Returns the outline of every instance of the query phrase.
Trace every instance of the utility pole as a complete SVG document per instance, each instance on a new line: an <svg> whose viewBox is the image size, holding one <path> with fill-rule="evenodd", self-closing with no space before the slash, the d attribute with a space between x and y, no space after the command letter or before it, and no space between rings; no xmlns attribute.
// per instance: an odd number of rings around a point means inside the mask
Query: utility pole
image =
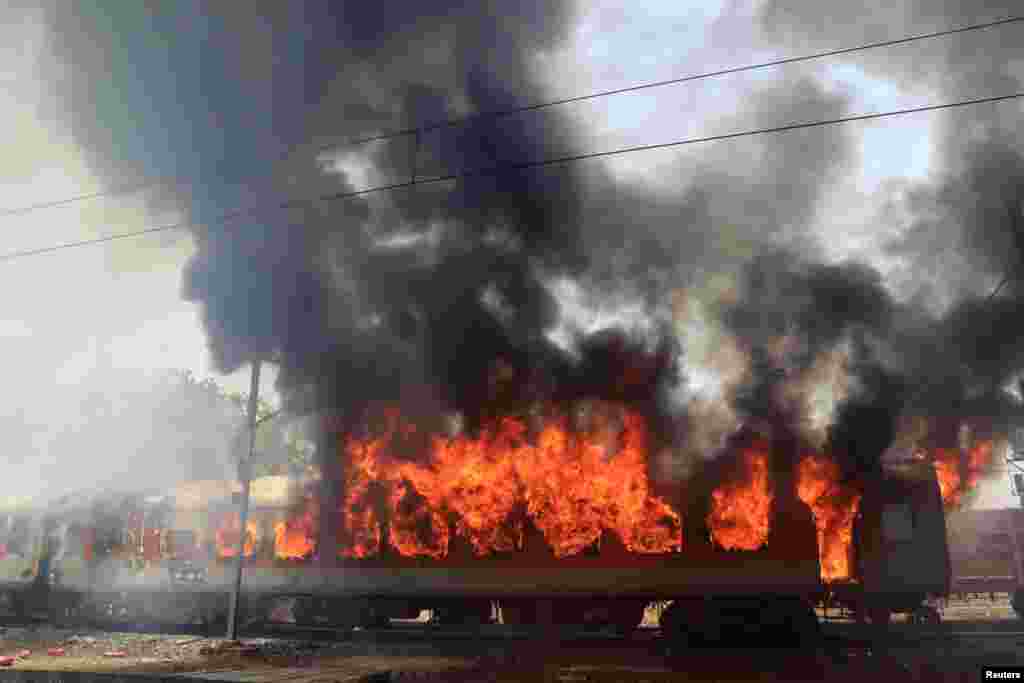
<svg viewBox="0 0 1024 683"><path fill-rule="evenodd" d="M1024 508L1024 468L1021 464L1024 460L1024 429L1017 428L1012 434L1009 446L1009 453L1006 459L1008 467L1012 492L1017 496L1021 508Z"/></svg>
<svg viewBox="0 0 1024 683"><path fill-rule="evenodd" d="M237 639L237 623L243 575L244 557L251 477L251 463L254 455L256 434L259 380L261 362L257 360L252 363L251 384L248 406L248 419L249 443L248 455L239 464L239 476L242 487L240 503L240 532L236 552L236 561L234 581L230 598L227 631L227 639L232 641Z"/></svg>

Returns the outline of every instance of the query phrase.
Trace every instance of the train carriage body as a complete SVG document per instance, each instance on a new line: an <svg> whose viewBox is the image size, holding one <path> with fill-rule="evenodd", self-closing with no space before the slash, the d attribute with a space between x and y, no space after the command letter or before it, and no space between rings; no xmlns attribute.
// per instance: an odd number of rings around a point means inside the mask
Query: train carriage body
<svg viewBox="0 0 1024 683"><path fill-rule="evenodd" d="M0 587L13 590L24 587L32 582L39 552L40 518L37 512L24 501L12 501L0 508Z"/></svg>
<svg viewBox="0 0 1024 683"><path fill-rule="evenodd" d="M887 605L899 611L910 611L928 596L945 596L950 590L951 574L944 507L934 467L928 461L908 459L885 463L879 479L866 487L860 513L855 521L853 550L860 584L870 603Z"/></svg>
<svg viewBox="0 0 1024 683"><path fill-rule="evenodd" d="M626 604L636 607L661 599L696 604L708 597L753 601L782 596L808 601L824 595L813 516L805 505L775 506L769 543L755 551L725 550L701 537L706 531L688 533L679 552L645 554L628 551L615 533L607 532L584 552L557 559L541 534L528 523L518 550L480 556L454 531L448 554L438 559L400 555L385 542L378 554L361 559L341 556L336 550L325 558L315 544L301 557L281 556L277 528L296 515L296 502L318 485L316 481L271 477L253 480L243 588L250 606L290 596L319 602L329 614L307 614L312 620L339 623L377 622L383 617L414 617L420 610L455 604L473 605L481 612L497 601L508 615L525 610L536 618L535 606L545 601L561 604ZM197 618L209 622L221 618L232 583L238 534L225 533L237 511L239 485L225 482L192 482L160 494L118 496L108 501L85 499L46 511L61 538L53 579L56 590L93 618L122 616L180 622ZM851 583L830 587L855 602L888 601L896 609L923 596L948 592L949 570L944 517L934 470L924 463L887 467L872 494L863 499L852 550L856 572Z"/></svg>
<svg viewBox="0 0 1024 683"><path fill-rule="evenodd" d="M1007 593L1013 596L1014 609L1020 614L1024 611L1024 509L1000 509L978 510L964 509L949 514L949 537L952 578L951 592L961 595L983 593Z"/></svg>

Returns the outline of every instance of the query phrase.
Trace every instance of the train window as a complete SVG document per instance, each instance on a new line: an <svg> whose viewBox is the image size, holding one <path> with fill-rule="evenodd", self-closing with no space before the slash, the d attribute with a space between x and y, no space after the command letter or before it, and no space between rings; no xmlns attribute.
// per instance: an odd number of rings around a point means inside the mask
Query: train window
<svg viewBox="0 0 1024 683"><path fill-rule="evenodd" d="M913 516L911 507L906 504L892 504L884 506L882 516L882 528L884 537L887 541L904 542L913 540L914 532Z"/></svg>

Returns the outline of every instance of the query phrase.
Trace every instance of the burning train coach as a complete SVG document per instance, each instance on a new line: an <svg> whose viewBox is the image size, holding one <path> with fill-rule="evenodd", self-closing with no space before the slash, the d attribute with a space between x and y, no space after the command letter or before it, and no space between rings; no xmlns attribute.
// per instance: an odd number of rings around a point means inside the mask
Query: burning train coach
<svg viewBox="0 0 1024 683"><path fill-rule="evenodd" d="M991 457L992 444L982 440L960 451L889 453L861 480L844 479L828 455L801 447L800 439L781 428L746 429L734 435L727 456L710 461L682 487L670 491L650 475L648 426L642 416L621 405L588 403L573 412L539 411L521 418L504 417L471 434L453 430L426 433L392 409L383 411L373 431L331 433L341 477L266 477L253 481L250 518L245 529L245 618L265 620L282 598L294 601L289 620L338 626L379 625L430 609L444 621L484 623L497 613L505 623L603 624L626 630L637 626L649 601L673 600L661 626L694 637L717 637L729 619L805 630L813 627L812 604L829 594L874 621L887 620L892 611L914 611L927 596L947 594L951 586L945 516ZM11 612L33 608L29 596L45 592L50 618L223 623L240 536L237 483L213 481L183 484L170 493L76 498L40 510L13 510L5 517L2 602Z"/></svg>
<svg viewBox="0 0 1024 683"><path fill-rule="evenodd" d="M8 594L62 596L67 610L222 613L236 547L247 556L244 584L250 609L287 596L303 604L295 620L363 625L431 608L445 620L480 621L497 609L505 621L636 624L646 601L671 600L662 629L709 640L733 622L809 630L813 601L828 593L879 623L951 587L945 513L961 504L1023 409L1019 395L1005 389L1024 376L1024 231L1020 202L1024 170L1017 129L972 114L972 135L949 124L929 177L885 186L853 218L833 219L861 199L843 197L862 150L844 126L811 126L796 134L743 137L752 147L708 147L659 159L646 176L605 163L578 107L519 108L565 97L549 66L578 33L577 3L522 1L508 14L474 2L453 11L444 3L293 3L259 23L258 40L238 39L255 53L292 42L300 25L311 59L266 59L277 70L262 92L273 126L212 126L214 156L197 145L181 210L196 217L181 296L200 310L212 365L226 376L252 364L255 399L260 363L274 364L277 392L290 414L319 418L318 480L283 483L279 496L255 501L251 523L240 523L228 484L213 491L37 510L30 535L78 540L43 544L32 567L13 561L3 584ZM735 122L839 121L855 99L808 73L755 87L734 109ZM96 153L94 168L112 188L155 164L151 148L136 161L110 142L107 121L88 123L92 89L60 88L83 148ZM291 197L274 208L212 221L239 188L223 181L226 157L267 171L255 195ZM237 108L236 90L205 88L185 116L158 117L160 140L175 121L192 140L196 121ZM1001 57L961 72L1015 81ZM953 69L935 69L950 103L964 97ZM300 131L310 145L282 145L284 130ZM878 68L906 80L896 63Z"/></svg>

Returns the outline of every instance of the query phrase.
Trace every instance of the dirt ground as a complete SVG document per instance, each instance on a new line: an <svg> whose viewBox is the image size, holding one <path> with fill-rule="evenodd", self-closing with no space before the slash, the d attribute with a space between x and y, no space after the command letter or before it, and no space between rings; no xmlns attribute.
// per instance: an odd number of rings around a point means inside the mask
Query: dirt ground
<svg viewBox="0 0 1024 683"><path fill-rule="evenodd" d="M417 672L442 672L469 666L472 660L448 657L356 655L339 656L329 654L323 644L265 639L231 642L220 639L141 634L61 631L44 627L36 629L7 629L0 639L0 655L14 656L17 660L7 668L28 671L86 671L100 673L129 673L182 674L196 672L214 673L236 671L265 672L269 680L281 680L273 674L289 670L299 674L304 670L311 674L329 668L339 681L358 680L374 672L404 671ZM50 652L57 647L61 652Z"/></svg>
<svg viewBox="0 0 1024 683"><path fill-rule="evenodd" d="M944 610L945 621L971 620L985 631L1002 627L1002 633L898 643L894 640L853 647L832 645L801 651L760 650L754 642L740 648L703 651L666 652L663 644L651 638L624 642L505 641L466 637L441 644L422 637L415 642L366 636L345 642L333 643L250 638L239 642L182 636L59 630L47 627L6 629L0 633L0 655L17 657L9 668L24 671L69 671L107 673L180 674L225 681L288 681L292 683L363 683L412 680L504 683L521 682L662 683L689 681L826 681L833 683L876 681L978 681L982 665L1019 665L1024 663L1024 628L1017 629L1007 601L980 600L948 605Z"/></svg>
<svg viewBox="0 0 1024 683"><path fill-rule="evenodd" d="M26 671L86 671L112 673L190 674L203 679L259 683L282 680L291 683L382 683L386 681L445 681L466 683L573 682L604 683L680 683L684 681L826 681L836 683L875 681L977 681L981 666L1020 664L1018 639L1004 639L997 643L937 643L911 648L891 649L881 646L872 649L793 651L762 650L755 647L670 654L646 644L564 644L536 641L499 644L467 641L453 646L463 651L462 656L432 652L430 644L376 646L362 642L312 648L309 644L264 640L234 644L218 640L108 633L103 638L41 630L36 634L2 641L2 650L13 654L23 647L33 650L30 656L18 660L14 667ZM64 646L64 656L46 656L44 646ZM106 657L105 652L123 651L126 657Z"/></svg>

